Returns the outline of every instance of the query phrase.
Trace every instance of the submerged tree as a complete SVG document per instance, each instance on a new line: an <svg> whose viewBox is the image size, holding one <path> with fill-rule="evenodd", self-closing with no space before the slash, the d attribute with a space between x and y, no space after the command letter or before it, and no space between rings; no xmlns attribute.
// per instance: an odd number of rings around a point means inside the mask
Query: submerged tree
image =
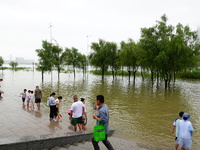
<svg viewBox="0 0 200 150"><path fill-rule="evenodd" d="M16 62L12 61L8 64L13 68L11 69L16 69L16 68L18 65L18 63Z"/></svg>
<svg viewBox="0 0 200 150"><path fill-rule="evenodd" d="M36 49L37 56L39 57L38 69L41 70L42 74L42 81L44 78L44 72L47 71L52 71L53 66L53 62L52 51L53 47L52 43L50 43L46 41L42 41L42 49Z"/></svg>
<svg viewBox="0 0 200 150"><path fill-rule="evenodd" d="M121 43L121 49L119 53L120 59L120 63L121 65L126 67L129 75L129 80L130 82L131 71L133 71L134 77L134 83L135 81L136 73L138 69L139 65L138 67L138 50L139 46L131 39L129 39L127 43L123 41Z"/></svg>
<svg viewBox="0 0 200 150"><path fill-rule="evenodd" d="M108 66L108 60L105 45L106 47L106 42L104 40L100 39L99 38L99 43L95 43L95 42L91 44L91 48L94 52L90 54L89 58L90 60L90 64L96 67L99 67L101 69L102 73L102 80L104 77L105 71L107 70Z"/></svg>
<svg viewBox="0 0 200 150"><path fill-rule="evenodd" d="M76 69L75 71L76 68L79 64L79 56L80 56L78 52L78 49L77 49L73 47L71 49L67 48L66 47L65 51L63 55L64 63L67 65L71 65L73 67L74 77L75 79L75 75Z"/></svg>
<svg viewBox="0 0 200 150"><path fill-rule="evenodd" d="M143 56L140 61L140 65L141 64L151 70L152 78L153 82L153 75L156 74L158 81L158 76L164 79L166 88L168 87L173 76L175 81L176 73L183 70L195 67L198 56L198 50L199 44L197 40L197 36L196 32L191 31L188 26L184 26L179 23L176 27L176 32L174 27L171 25L167 25L167 19L166 15L161 16L161 21L157 21L157 23L155 26L148 28L141 28L141 37L140 42L141 52Z"/></svg>
<svg viewBox="0 0 200 150"><path fill-rule="evenodd" d="M1 66L3 71L3 67L4 61L1 55L0 58L0 68Z"/></svg>

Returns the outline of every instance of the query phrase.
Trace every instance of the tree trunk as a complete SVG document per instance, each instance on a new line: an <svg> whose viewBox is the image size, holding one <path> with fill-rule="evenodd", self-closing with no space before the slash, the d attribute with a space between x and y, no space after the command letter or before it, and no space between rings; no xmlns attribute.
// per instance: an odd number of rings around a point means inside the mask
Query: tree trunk
<svg viewBox="0 0 200 150"><path fill-rule="evenodd" d="M144 77L142 69L141 68L141 73L142 81L144 81Z"/></svg>
<svg viewBox="0 0 200 150"><path fill-rule="evenodd" d="M112 71L113 81L115 77L114 71L112 68Z"/></svg>
<svg viewBox="0 0 200 150"><path fill-rule="evenodd" d="M135 83L136 76L136 72L138 71L134 71L133 74L134 74L134 78L133 82Z"/></svg>
<svg viewBox="0 0 200 150"><path fill-rule="evenodd" d="M42 69L42 83L44 80L44 71Z"/></svg>
<svg viewBox="0 0 200 150"><path fill-rule="evenodd" d="M131 72L129 71L128 70L129 80L130 81Z"/></svg>

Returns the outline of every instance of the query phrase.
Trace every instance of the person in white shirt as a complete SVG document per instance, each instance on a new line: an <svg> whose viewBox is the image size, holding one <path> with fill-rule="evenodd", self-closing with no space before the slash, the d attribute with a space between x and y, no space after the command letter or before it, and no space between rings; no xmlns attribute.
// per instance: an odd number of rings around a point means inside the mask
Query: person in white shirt
<svg viewBox="0 0 200 150"><path fill-rule="evenodd" d="M175 134L175 150L178 150L179 145L176 141L178 137L178 125L180 121L181 119L182 121L182 117L184 113L185 112L180 111L182 112L179 112L179 118L178 118L174 120L172 128L171 133L174 133L174 129L176 131Z"/></svg>
<svg viewBox="0 0 200 150"><path fill-rule="evenodd" d="M76 133L77 129L77 124L78 126L80 131L82 131L82 124L81 126L82 122L82 116L84 112L84 106L82 102L80 101L78 101L78 99L77 95L74 95L73 98L74 102L71 107L71 112L70 117L73 127L73 129Z"/></svg>
<svg viewBox="0 0 200 150"><path fill-rule="evenodd" d="M31 108L34 110L35 97L33 91L31 91L30 96L30 100Z"/></svg>
<svg viewBox="0 0 200 150"><path fill-rule="evenodd" d="M181 149L182 150L187 150L191 149L192 145L192 134L194 129L193 128L192 124L189 119L190 117L191 116L187 113L184 113L182 117L183 119L179 121L178 127L179 125L178 137L177 142L179 145Z"/></svg>
<svg viewBox="0 0 200 150"><path fill-rule="evenodd" d="M29 89L27 95L26 93L26 98L27 108L29 108L30 99L30 95L31 91Z"/></svg>

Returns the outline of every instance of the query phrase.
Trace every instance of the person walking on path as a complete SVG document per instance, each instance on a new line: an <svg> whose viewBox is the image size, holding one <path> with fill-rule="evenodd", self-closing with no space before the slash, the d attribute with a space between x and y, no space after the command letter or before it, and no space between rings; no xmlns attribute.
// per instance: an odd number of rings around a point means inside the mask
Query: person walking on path
<svg viewBox="0 0 200 150"><path fill-rule="evenodd" d="M84 108L84 112L82 116L82 128L85 132L86 129L87 119L86 106L85 107L86 100L83 98L81 98L81 102L83 103Z"/></svg>
<svg viewBox="0 0 200 150"><path fill-rule="evenodd" d="M39 88L39 86L36 86L35 93L34 91L35 95L35 102L37 106L38 110L40 110L40 105L42 97L42 92Z"/></svg>
<svg viewBox="0 0 200 150"><path fill-rule="evenodd" d="M178 125L179 126L178 135L177 143L178 143L181 149L182 150L187 150L191 149L192 145L192 134L194 129L193 128L192 123L188 120L190 119L190 115L188 113L184 113L182 117L184 119L180 120L180 121Z"/></svg>
<svg viewBox="0 0 200 150"><path fill-rule="evenodd" d="M174 130L176 130L175 135L175 150L178 150L179 145L176 141L178 137L178 125L180 121L181 119L182 121L182 117L184 113L185 112L180 111L182 112L179 112L179 118L177 118L174 120L172 128L171 133L174 133Z"/></svg>
<svg viewBox="0 0 200 150"><path fill-rule="evenodd" d="M52 96L49 98L50 112L50 116L49 114L50 118L50 122L52 120L53 121L57 121L56 118L57 114L56 116L57 113L57 110L55 100L54 98L56 94L54 92L50 95Z"/></svg>
<svg viewBox="0 0 200 150"><path fill-rule="evenodd" d="M22 107L25 107L25 102L26 96L27 92L26 94L27 90L25 88L24 91L21 93L20 94L22 97Z"/></svg>
<svg viewBox="0 0 200 150"><path fill-rule="evenodd" d="M108 107L104 102L104 96L102 95L97 95L96 100L96 104L99 106L98 109L97 115L93 115L93 119L97 120L96 123L97 125L99 120L101 123L102 124L106 126L106 139L102 141L105 146L106 146L108 150L114 150L111 144L107 139L107 136L109 132L109 112ZM92 143L95 150L99 150L100 148L98 144L98 142L94 141L94 137L92 140Z"/></svg>
<svg viewBox="0 0 200 150"><path fill-rule="evenodd" d="M0 84L0 98L4 98L1 96L1 94L5 93L1 90L1 86ZM4 79L0 79L0 82L4 81L2 80Z"/></svg>
<svg viewBox="0 0 200 150"><path fill-rule="evenodd" d="M78 101L78 99L77 95L74 95L73 98L74 102L71 107L70 119L72 123L73 127L73 129L76 133L77 129L77 124L78 126L80 131L82 131L82 124L81 126L82 122L82 117L84 110L84 106L82 102L80 101Z"/></svg>

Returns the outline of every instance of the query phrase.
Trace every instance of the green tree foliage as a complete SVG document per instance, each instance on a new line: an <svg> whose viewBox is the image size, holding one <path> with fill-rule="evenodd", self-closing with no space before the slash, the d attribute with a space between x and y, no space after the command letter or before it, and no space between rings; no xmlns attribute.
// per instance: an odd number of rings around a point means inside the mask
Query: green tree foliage
<svg viewBox="0 0 200 150"><path fill-rule="evenodd" d="M4 61L1 55L0 57L0 67L3 67Z"/></svg>
<svg viewBox="0 0 200 150"><path fill-rule="evenodd" d="M121 47L121 49L119 53L120 59L120 63L121 65L126 67L129 74L129 82L130 80L131 71L133 72L134 76L134 83L135 81L135 76L139 66L138 65L138 56L139 48L138 44L137 44L131 39L129 39L127 43L123 41L120 43Z"/></svg>
<svg viewBox="0 0 200 150"><path fill-rule="evenodd" d="M106 70L107 72L108 66L109 61L107 48L106 41L105 41L101 39L100 38L98 43L94 42L91 45L91 49L94 51L89 55L90 63L90 64L96 67L101 69L102 73L102 79L104 78L105 72Z"/></svg>
<svg viewBox="0 0 200 150"><path fill-rule="evenodd" d="M80 56L78 56L79 62L77 66L78 68L82 69L83 73L83 76L85 74L87 69L88 63L87 56L83 54L79 53L78 55Z"/></svg>
<svg viewBox="0 0 200 150"><path fill-rule="evenodd" d="M44 78L44 72L47 71L52 71L53 63L53 59L52 54L53 44L46 41L42 41L42 49L36 49L37 56L39 57L38 69L41 70L42 74L42 81Z"/></svg>
<svg viewBox="0 0 200 150"><path fill-rule="evenodd" d="M67 65L71 65L73 67L74 75L75 78L75 70L76 72L75 68L79 66L80 54L76 48L72 47L71 49L67 48L66 47L65 51L63 55L63 59L65 60L65 64Z"/></svg>
<svg viewBox="0 0 200 150"><path fill-rule="evenodd" d="M53 45L52 50L51 56L52 55L51 57L53 58L51 58L53 66L54 67L57 69L58 75L58 81L60 78L60 73L63 68L64 60L64 56L63 49L61 48L57 45Z"/></svg>
<svg viewBox="0 0 200 150"><path fill-rule="evenodd" d="M8 64L13 68L11 69L15 69L18 65L18 63L13 61L12 61Z"/></svg>
<svg viewBox="0 0 200 150"><path fill-rule="evenodd" d="M142 56L139 64L143 67L145 67L151 70L152 78L153 82L153 75L157 73L157 77L159 76L164 79L166 88L169 84L174 74L174 78L175 80L176 73L185 69L194 68L196 64L196 60L198 59L198 55L199 43L197 43L197 33L190 30L189 26L184 26L179 23L176 28L171 25L167 25L167 19L166 15L161 16L161 21L157 21L157 23L155 26L148 28L141 28L141 37L140 41L141 51Z"/></svg>
<svg viewBox="0 0 200 150"><path fill-rule="evenodd" d="M108 64L111 69L113 78L114 80L115 74L115 73L119 67L119 62L118 64L119 58L118 50L117 48L117 44L113 42L106 42L105 49L106 47L106 52L108 56L107 55L108 60Z"/></svg>

